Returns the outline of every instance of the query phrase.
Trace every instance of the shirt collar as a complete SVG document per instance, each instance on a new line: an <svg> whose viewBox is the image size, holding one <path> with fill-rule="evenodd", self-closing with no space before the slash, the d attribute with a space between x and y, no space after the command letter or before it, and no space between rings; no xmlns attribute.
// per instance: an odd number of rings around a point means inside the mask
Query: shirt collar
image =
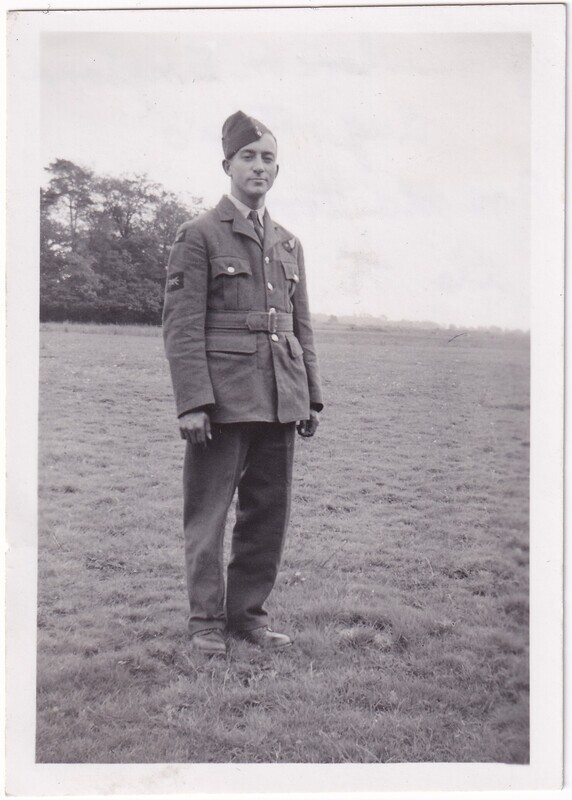
<svg viewBox="0 0 572 800"><path fill-rule="evenodd" d="M246 219L253 209L252 209L231 194L229 193L227 196L228 198L235 206ZM255 210L262 227L263 223L265 211L265 206Z"/></svg>

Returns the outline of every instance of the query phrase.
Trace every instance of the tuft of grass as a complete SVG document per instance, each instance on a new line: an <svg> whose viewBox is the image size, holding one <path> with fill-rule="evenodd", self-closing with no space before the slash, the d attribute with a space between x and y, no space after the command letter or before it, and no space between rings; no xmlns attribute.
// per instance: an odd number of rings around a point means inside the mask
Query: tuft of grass
<svg viewBox="0 0 572 800"><path fill-rule="evenodd" d="M227 659L210 660L190 650L186 632L186 591L183 560L181 475L184 447L178 435L167 365L158 328L43 323L41 341L37 731L37 761L45 763L248 762L256 763L481 762L527 763L529 757L528 684L528 338L475 333L449 341L445 331L322 330L317 335L327 404L315 439L298 441L291 525L279 579L269 602L273 627L293 634L296 644L283 653L269 653L231 638Z"/></svg>

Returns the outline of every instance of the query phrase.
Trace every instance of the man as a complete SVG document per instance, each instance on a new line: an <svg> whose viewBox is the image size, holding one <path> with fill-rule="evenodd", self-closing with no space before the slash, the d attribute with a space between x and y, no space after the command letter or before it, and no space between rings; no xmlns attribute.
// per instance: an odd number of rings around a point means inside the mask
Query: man
<svg viewBox="0 0 572 800"><path fill-rule="evenodd" d="M181 435L187 441L184 469L184 521L186 569L190 606L189 631L193 648L210 655L226 654L225 630L262 647L278 649L292 644L288 636L270 629L264 604L276 580L289 518L295 424L300 435L311 438L317 429L322 397L307 294L303 252L298 240L289 232L270 219L264 200L278 173L276 138L265 125L239 111L227 119L223 127L224 172L230 177L230 193L213 209L179 228L169 261L163 320L166 353L169 360ZM222 557L226 515L237 488L237 510L225 591Z"/></svg>

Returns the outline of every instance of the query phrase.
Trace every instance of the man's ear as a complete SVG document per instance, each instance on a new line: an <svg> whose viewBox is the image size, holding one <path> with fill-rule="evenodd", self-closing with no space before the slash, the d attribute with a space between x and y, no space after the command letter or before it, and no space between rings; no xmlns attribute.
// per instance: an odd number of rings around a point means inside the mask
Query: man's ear
<svg viewBox="0 0 572 800"><path fill-rule="evenodd" d="M226 159L225 158L222 162L222 166L224 171L226 175L230 176L230 161Z"/></svg>
<svg viewBox="0 0 572 800"><path fill-rule="evenodd" d="M279 166L280 165L276 164L276 176L274 177L277 177L279 172Z"/></svg>

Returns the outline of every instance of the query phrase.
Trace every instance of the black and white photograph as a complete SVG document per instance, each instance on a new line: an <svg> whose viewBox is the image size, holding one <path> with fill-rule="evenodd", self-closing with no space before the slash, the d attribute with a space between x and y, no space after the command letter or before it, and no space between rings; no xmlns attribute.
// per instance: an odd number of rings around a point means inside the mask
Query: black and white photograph
<svg viewBox="0 0 572 800"><path fill-rule="evenodd" d="M8 791L14 795L336 791L352 792L557 789L562 780L562 469L564 221L564 5L450 6L17 10L8 12L7 503L7 715Z"/></svg>

